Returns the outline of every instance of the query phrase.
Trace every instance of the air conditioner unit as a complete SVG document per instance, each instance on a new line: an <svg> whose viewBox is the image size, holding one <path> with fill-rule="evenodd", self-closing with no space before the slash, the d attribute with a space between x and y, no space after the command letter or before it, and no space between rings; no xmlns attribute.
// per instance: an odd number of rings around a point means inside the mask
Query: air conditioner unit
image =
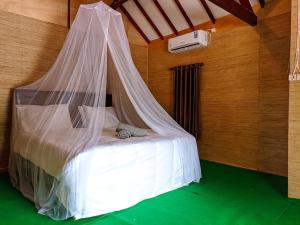
<svg viewBox="0 0 300 225"><path fill-rule="evenodd" d="M210 33L206 31L200 30L199 30L183 35L173 38L169 39L168 44L168 48L169 52L173 53L180 52L196 48L202 48L207 47L209 40Z"/></svg>

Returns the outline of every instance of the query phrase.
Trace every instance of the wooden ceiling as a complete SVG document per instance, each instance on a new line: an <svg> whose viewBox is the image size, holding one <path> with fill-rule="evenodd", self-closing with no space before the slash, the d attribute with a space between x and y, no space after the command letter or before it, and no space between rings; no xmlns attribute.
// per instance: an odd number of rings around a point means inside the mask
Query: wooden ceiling
<svg viewBox="0 0 300 225"><path fill-rule="evenodd" d="M263 9L265 2L264 0L114 0L110 7L116 9L120 9L123 13L148 43L158 38L162 39L171 34L178 35L179 31L189 28L193 31L197 25L209 21L215 24L218 18L229 14L233 15L252 26L257 25L257 17L253 11L252 6L259 3Z"/></svg>

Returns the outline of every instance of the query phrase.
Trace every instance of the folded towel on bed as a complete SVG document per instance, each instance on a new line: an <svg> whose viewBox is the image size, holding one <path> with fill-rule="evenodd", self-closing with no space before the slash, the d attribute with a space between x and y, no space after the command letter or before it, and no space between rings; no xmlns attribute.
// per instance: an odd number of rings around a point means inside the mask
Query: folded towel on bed
<svg viewBox="0 0 300 225"><path fill-rule="evenodd" d="M120 130L119 132L118 130L117 137L120 139L124 139L132 137L131 136L131 135L130 131L124 130Z"/></svg>
<svg viewBox="0 0 300 225"><path fill-rule="evenodd" d="M150 134L149 129L144 129L135 127L127 124L121 123L120 123L117 128L116 130L118 133L118 137L122 139L131 137L142 137L146 136Z"/></svg>

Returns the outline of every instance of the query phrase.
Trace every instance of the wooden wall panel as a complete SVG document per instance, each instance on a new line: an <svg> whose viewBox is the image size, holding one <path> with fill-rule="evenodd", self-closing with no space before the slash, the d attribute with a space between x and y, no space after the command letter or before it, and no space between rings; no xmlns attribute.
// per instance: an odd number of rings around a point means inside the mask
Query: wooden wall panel
<svg viewBox="0 0 300 225"><path fill-rule="evenodd" d="M44 1L38 0L0 0L0 10L10 12L28 17L33 18L47 22L49 22L63 26L67 26L67 15L68 9L67 4L68 0L42 0Z"/></svg>
<svg viewBox="0 0 300 225"><path fill-rule="evenodd" d="M198 142L201 158L214 161L282 175L287 175L287 123L288 91L287 74L289 53L290 7L287 0L274 0L271 4L267 4L265 8L268 14L259 12L259 23L257 27L251 27L230 16L217 20L217 32L212 35L211 43L208 48L175 54L167 53L167 41L156 41L149 46L149 67L148 84L153 94L164 107L172 114L172 75L169 68L177 65L203 62L201 81L201 97L199 101L202 125L202 136ZM204 24L199 27L207 28L210 24ZM278 5L286 7L280 9Z"/></svg>
<svg viewBox="0 0 300 225"><path fill-rule="evenodd" d="M288 105L289 91L288 78L287 74L289 61L290 35L290 13L271 17L270 19L265 19L260 21L258 28L260 35L259 60L259 121L260 141L259 166L264 171L284 171L285 176L287 173L287 167L288 131Z"/></svg>
<svg viewBox="0 0 300 225"><path fill-rule="evenodd" d="M288 147L289 151L288 158L288 193L289 197L300 198L300 81L291 81L289 87L289 138ZM291 33L291 49L290 53L291 61L291 68L295 67L294 66L294 59L296 46L297 34L297 19L298 11L297 0L292 0L292 10Z"/></svg>
<svg viewBox="0 0 300 225"><path fill-rule="evenodd" d="M141 76L146 83L148 82L148 47L146 46L141 46L133 44L130 44L131 54L133 58L135 64Z"/></svg>
<svg viewBox="0 0 300 225"><path fill-rule="evenodd" d="M289 197L296 198L300 198L300 137L300 108L300 81L295 81L290 83L290 89L289 93L290 97L289 104L289 144L288 165L288 193Z"/></svg>
<svg viewBox="0 0 300 225"><path fill-rule="evenodd" d="M1 79L0 88L0 161L4 161L7 162L9 147L11 104L12 89L32 82L38 79L46 72L53 63L64 41L67 31L66 27L40 21L12 13L0 11L0 75Z"/></svg>
<svg viewBox="0 0 300 225"><path fill-rule="evenodd" d="M21 65L21 43L19 42L21 34L20 23L20 18L13 14L0 12L0 74L1 78L0 87L0 168L6 163L8 155L9 137L9 116L10 112L8 107L11 103L11 98L10 100L11 92L10 87L13 83L17 83L21 75L22 71L21 67L17 67L14 65Z"/></svg>

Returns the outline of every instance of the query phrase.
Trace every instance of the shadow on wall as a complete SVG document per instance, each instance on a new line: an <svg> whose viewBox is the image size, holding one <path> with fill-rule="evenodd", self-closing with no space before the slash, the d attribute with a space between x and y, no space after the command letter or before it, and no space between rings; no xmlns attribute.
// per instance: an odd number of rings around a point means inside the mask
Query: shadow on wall
<svg viewBox="0 0 300 225"><path fill-rule="evenodd" d="M4 66L9 67L9 73L0 70L0 76L4 78L4 83L1 82L0 87L0 91L2 95L0 99L0 105L6 109L2 111L0 117L0 131L3 135L0 138L0 169L7 166L9 154L10 138L13 92L14 88L23 86L31 83L37 80L47 72L54 62L64 42L68 29L65 27L37 20L7 12L1 11L0 14L0 29L4 31L4 35L2 39L5 45L0 45L0 51L2 47L6 58L2 59L0 56L0 65L4 62ZM4 17L5 21L1 22L1 21Z"/></svg>

